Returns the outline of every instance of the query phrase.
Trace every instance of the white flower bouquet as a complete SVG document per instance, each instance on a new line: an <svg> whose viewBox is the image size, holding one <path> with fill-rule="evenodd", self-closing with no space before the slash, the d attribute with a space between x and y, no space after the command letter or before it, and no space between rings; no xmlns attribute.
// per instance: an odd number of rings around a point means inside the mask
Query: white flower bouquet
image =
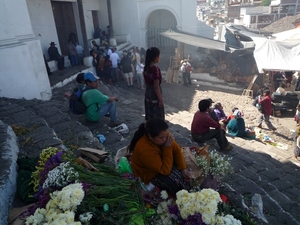
<svg viewBox="0 0 300 225"><path fill-rule="evenodd" d="M201 215L201 219L205 224L210 225L220 225L222 224L241 225L241 222L233 217L232 215L227 215L223 216L217 215L218 203L222 201L220 197L219 193L211 189L203 189L198 192L189 193L188 191L184 190L177 192L176 197L177 197L176 204L180 212L180 214L183 220L192 219L191 216L197 216Z"/></svg>
<svg viewBox="0 0 300 225"><path fill-rule="evenodd" d="M209 152L210 162L209 164L205 156L194 155L198 164L202 169L202 176L206 177L209 174L214 176L215 177L221 178L227 174L232 172L233 170L231 165L230 162L232 158L222 155L215 150L213 150Z"/></svg>
<svg viewBox="0 0 300 225"><path fill-rule="evenodd" d="M53 169L54 170L49 171L47 178L43 184L43 189L50 187L63 187L67 185L71 182L78 182L77 180L79 175L78 174L74 169L75 168L71 167L69 162L65 162L63 163L62 163L58 166Z"/></svg>
<svg viewBox="0 0 300 225"><path fill-rule="evenodd" d="M75 222L75 212L78 206L82 201L84 197L84 193L83 188L81 183L74 183L76 184L71 184L65 187L60 191L56 191L51 194L51 199L47 204L45 209L39 208L35 211L34 215L31 216L26 219L26 225L51 224L61 224L78 225L82 222ZM88 222L92 218L92 214L88 213L87 215L81 215L79 216L83 221Z"/></svg>

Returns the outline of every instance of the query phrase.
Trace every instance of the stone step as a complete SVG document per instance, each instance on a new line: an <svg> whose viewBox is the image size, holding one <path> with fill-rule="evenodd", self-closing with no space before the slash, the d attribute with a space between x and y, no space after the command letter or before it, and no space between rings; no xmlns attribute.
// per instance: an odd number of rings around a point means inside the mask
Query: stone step
<svg viewBox="0 0 300 225"><path fill-rule="evenodd" d="M61 89L53 89L54 100L46 102L34 100L28 101L24 100L0 99L0 120L10 125L26 126L33 129L26 135L20 138L20 145L27 151L31 146L22 146L29 138L35 136L34 148L41 148L47 145L52 146L69 145L102 148L110 152L113 156L119 148L128 145L135 131L144 120L144 102L143 98L144 92L122 86L117 86L100 85L101 92L110 96L118 95L119 99L117 103L118 117L130 128L130 133L122 136L107 126L110 118L103 118L99 123L91 123L85 120L83 115L74 115L68 111L68 100L64 97L63 92L71 92L76 85L74 81ZM233 144L234 149L226 154L232 157L232 164L234 168L234 174L227 176L224 181L224 187L228 189L228 194L232 193L231 199L242 206L242 199L255 193L262 194L265 215L270 224L299 224L300 219L296 210L299 206L298 191L300 183L298 166L290 159L290 155L283 150L255 141L238 138L228 137L229 141ZM193 113L165 104L166 117L170 130L178 143L182 146L198 145L191 139L190 126L193 118ZM106 142L102 146L96 137L102 133L106 138ZM214 141L208 143L211 145L210 150L219 148Z"/></svg>
<svg viewBox="0 0 300 225"><path fill-rule="evenodd" d="M295 221L299 221L299 217L298 213L292 212L291 208L300 206L298 202L299 200L295 198L295 191L300 183L296 178L297 166L292 164L286 165L277 161L277 160L266 154L256 155L259 153L245 150L242 147L238 148L236 153L232 154L232 164L234 168L234 173L228 176L226 176L224 182L231 187L232 191L239 194L241 198L237 200L239 205L241 205L243 199L250 195L252 196L255 193L261 194L265 210L267 215L265 215L270 224L277 224L269 221L276 221L277 214L273 216L271 211L277 211L281 213L281 217L289 221L293 221L297 224Z"/></svg>
<svg viewBox="0 0 300 225"><path fill-rule="evenodd" d="M3 225L7 224L7 220L11 207L14 197L16 189L17 167L17 161L19 149L18 145L17 138L11 127L6 124L0 120L0 178L1 176L0 183L0 224Z"/></svg>
<svg viewBox="0 0 300 225"><path fill-rule="evenodd" d="M22 142L31 139L31 145L26 147L23 151L36 151L36 148L42 149L49 146L59 146L63 144L69 146L79 146L86 142L89 143L89 147L93 147L98 148L102 147L97 139L93 135L89 129L75 120L70 118L69 114L60 110L62 106L55 101L47 102L36 100L27 101L21 100L11 99L10 102L15 105L16 108L23 108L24 110L16 114L12 113L10 118L12 120L3 120L9 124L14 124L19 126L23 126L32 130L18 139Z"/></svg>
<svg viewBox="0 0 300 225"><path fill-rule="evenodd" d="M234 174L226 177L224 181L226 185L231 187L231 191L240 196L240 203L245 198L244 193L250 193L252 197L254 193L261 194L263 201L266 219L269 221L269 224L284 224L284 221L291 221L291 224L299 224L299 218L298 213L291 210L300 206L298 203L299 199L294 197L295 193L299 186L300 182L297 178L298 167L294 163L289 154L284 150L257 141L238 138L228 137L229 141L235 148L227 155L232 156L232 162L234 169ZM190 125L192 121L193 115L187 111L182 111L165 104L166 120L169 121L170 129L176 140L182 146L198 145L191 140L190 130ZM125 90L117 87L117 89L127 97L130 97L129 107L133 104L140 104L143 111L143 102L141 96L133 95L129 93L132 89ZM217 145L214 142L209 149L218 149ZM136 102L130 99L136 97ZM281 219L278 219L278 214Z"/></svg>

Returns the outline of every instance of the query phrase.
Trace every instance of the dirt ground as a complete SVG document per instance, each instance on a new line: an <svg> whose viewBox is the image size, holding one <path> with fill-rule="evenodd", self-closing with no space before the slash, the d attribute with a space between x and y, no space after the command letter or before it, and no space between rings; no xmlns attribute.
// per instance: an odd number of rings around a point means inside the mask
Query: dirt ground
<svg viewBox="0 0 300 225"><path fill-rule="evenodd" d="M254 99L241 95L243 91L232 91L224 89L218 89L213 87L203 86L194 79L193 85L186 87L180 84L174 83L171 84L163 83L162 87L165 104L169 105L183 111L188 111L193 114L198 110L198 104L199 100L209 97L216 103L218 102L222 103L226 115L229 115L234 107L237 107L244 112L244 119L247 126L257 126L257 120L260 114L256 107L252 105ZM286 146L288 152L292 155L294 143L292 139L293 131L297 128L296 123L293 118L294 112L285 111L280 117L273 117L272 115L270 120L277 129L274 133L267 129L266 123L263 123L261 131L263 134L267 134L271 139Z"/></svg>

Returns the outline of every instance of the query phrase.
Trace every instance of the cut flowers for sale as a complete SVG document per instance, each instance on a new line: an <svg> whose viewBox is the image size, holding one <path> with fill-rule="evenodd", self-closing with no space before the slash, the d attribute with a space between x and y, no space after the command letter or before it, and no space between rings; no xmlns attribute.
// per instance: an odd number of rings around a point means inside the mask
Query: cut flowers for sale
<svg viewBox="0 0 300 225"><path fill-rule="evenodd" d="M26 218L26 225L45 224L134 224L138 223L143 225L146 218L147 208L145 207L139 182L135 179L125 179L113 168L99 164L95 164L94 168L100 171L91 171L77 163L76 157L69 152L65 152L61 151L56 148L51 147L43 150L40 156L35 170L31 176L31 182L32 192L27 193L35 193L36 202L30 207L27 210L22 216Z"/></svg>
<svg viewBox="0 0 300 225"><path fill-rule="evenodd" d="M211 175L219 179L223 178L225 175L229 174L233 171L230 162L232 158L228 157L229 156L222 155L215 150L213 150L209 152L209 158L210 158L209 162L205 156L200 156L194 153L196 160L198 164L202 169L202 176L205 177L208 175Z"/></svg>

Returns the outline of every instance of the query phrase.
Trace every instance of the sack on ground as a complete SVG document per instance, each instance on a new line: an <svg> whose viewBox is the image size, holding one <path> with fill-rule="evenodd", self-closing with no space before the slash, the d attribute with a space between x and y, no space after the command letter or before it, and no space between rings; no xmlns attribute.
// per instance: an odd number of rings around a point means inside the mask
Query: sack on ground
<svg viewBox="0 0 300 225"><path fill-rule="evenodd" d="M209 164L209 156L207 150L209 146L210 145L208 145L201 148L195 147L197 146L187 147L182 147L182 149L185 160L187 167L190 171L190 173L193 179L197 179L201 183L202 180L203 182L202 170L199 166L196 159L191 150L193 149L193 150L197 152L197 155L203 155L208 158L207 159Z"/></svg>
<svg viewBox="0 0 300 225"><path fill-rule="evenodd" d="M78 91L74 90L71 96L70 95L69 104L69 108L71 112L77 115L84 114L86 111L88 107L81 101L81 97L83 93L86 90L83 90L79 89Z"/></svg>

